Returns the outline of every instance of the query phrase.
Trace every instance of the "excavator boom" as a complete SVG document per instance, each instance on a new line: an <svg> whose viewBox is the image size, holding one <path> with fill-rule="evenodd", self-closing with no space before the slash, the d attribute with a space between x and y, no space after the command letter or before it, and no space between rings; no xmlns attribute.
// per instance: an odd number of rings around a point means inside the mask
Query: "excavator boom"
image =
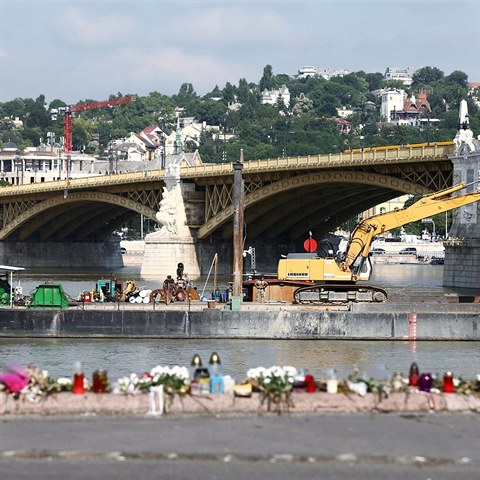
<svg viewBox="0 0 480 480"><path fill-rule="evenodd" d="M407 208L370 217L360 222L355 229L352 234L344 255L339 258L328 257L322 258L313 253L305 254L289 254L286 259L281 259L278 264L277 281L287 281L299 285L293 294L295 303L318 303L381 302L387 299L386 291L377 287L355 285L359 281L369 281L372 269L369 253L374 237L389 230L415 221L460 207L480 200L480 191L473 190L473 184L466 185L462 183L450 188L424 196L419 200ZM454 193L467 187L472 191L464 195L450 196Z"/></svg>
<svg viewBox="0 0 480 480"><path fill-rule="evenodd" d="M480 191L472 192L462 195L452 197L448 196L467 187L463 182L447 189L424 196L412 205L403 209L377 215L368 218L359 223L353 232L345 253L345 257L340 266L343 271L348 271L359 256L360 255L364 257L368 256L374 237L389 230L402 226L409 223L463 206L480 200Z"/></svg>

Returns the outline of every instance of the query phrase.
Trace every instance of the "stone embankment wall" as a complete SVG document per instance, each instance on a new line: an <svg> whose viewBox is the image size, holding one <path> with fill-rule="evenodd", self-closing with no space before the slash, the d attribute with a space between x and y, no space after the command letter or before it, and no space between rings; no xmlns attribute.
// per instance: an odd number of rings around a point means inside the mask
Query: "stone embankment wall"
<svg viewBox="0 0 480 480"><path fill-rule="evenodd" d="M77 308L59 311L49 310L0 310L0 336L29 337L82 337L99 336L124 338L133 337L183 338L317 339L326 338L337 339L456 340L480 340L479 328L480 310L478 304L442 304L434 310L429 305L412 307L411 311L403 305L379 305L355 306L353 311L341 311L271 306L265 310L230 311L217 308L169 310L167 306L145 309L98 310Z"/></svg>
<svg viewBox="0 0 480 480"><path fill-rule="evenodd" d="M365 412L480 412L480 397L453 393L452 394L416 392L405 392L392 393L380 399L378 394L370 393L363 397L355 394L331 394L324 392L292 394L293 406L288 411L292 413ZM91 414L144 415L152 413L149 394L128 395L124 394L99 394L88 392L84 394L60 393L35 403L22 399L16 400L0 391L0 415L70 415ZM251 397L247 398L224 394L189 396L181 399L176 396L169 409L169 414L254 414L267 412L267 402L261 403L259 395L255 393Z"/></svg>

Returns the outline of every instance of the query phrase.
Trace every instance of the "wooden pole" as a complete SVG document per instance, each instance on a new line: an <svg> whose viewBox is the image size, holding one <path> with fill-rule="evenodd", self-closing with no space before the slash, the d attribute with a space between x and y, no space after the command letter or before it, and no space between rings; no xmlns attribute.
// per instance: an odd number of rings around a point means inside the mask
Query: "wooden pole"
<svg viewBox="0 0 480 480"><path fill-rule="evenodd" d="M243 168L243 149L240 149L240 160L234 163L233 204L234 211L233 220L233 295L241 298L242 294L243 272L243 234L244 212L244 198L242 172Z"/></svg>

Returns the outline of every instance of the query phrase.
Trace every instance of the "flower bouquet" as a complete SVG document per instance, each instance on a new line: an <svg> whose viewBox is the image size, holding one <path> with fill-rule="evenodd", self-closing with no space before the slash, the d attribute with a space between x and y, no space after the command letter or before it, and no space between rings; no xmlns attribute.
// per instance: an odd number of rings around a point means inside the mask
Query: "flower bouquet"
<svg viewBox="0 0 480 480"><path fill-rule="evenodd" d="M163 391L164 399L163 406L165 413L167 413L175 395L182 397L189 393L189 384L188 386L189 373L187 368L178 366L171 367L165 366L156 366L150 372L144 373L140 378L135 374L118 379L118 390L123 393L130 393L132 394L150 391L161 385L163 386Z"/></svg>
<svg viewBox="0 0 480 480"><path fill-rule="evenodd" d="M249 380L253 385L260 392L261 404L267 403L267 408L269 412L273 410L280 414L283 408L287 411L294 406L291 396L295 375L297 375L297 368L290 366L273 366L269 368L260 367L251 369L246 373Z"/></svg>

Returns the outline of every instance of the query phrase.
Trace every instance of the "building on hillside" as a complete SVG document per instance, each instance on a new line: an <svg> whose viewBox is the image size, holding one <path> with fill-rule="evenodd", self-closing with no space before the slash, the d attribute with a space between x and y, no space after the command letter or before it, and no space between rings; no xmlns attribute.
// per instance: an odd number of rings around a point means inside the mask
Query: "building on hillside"
<svg viewBox="0 0 480 480"><path fill-rule="evenodd" d="M394 109L391 113L391 118L390 122L395 125L408 125L416 127L423 127L428 126L433 123L438 123L440 119L430 118L431 107L427 99L427 92L421 90L417 95L405 99L401 110Z"/></svg>
<svg viewBox="0 0 480 480"><path fill-rule="evenodd" d="M19 149L17 144L13 142L9 141L8 141L4 143L2 149L2 153L13 154L19 153Z"/></svg>
<svg viewBox="0 0 480 480"><path fill-rule="evenodd" d="M298 74L294 77L297 79L302 79L310 77L321 77L327 80L337 76L342 76L347 75L351 72L349 70L338 68L329 67L325 68L313 66L305 66L298 70Z"/></svg>
<svg viewBox="0 0 480 480"><path fill-rule="evenodd" d="M345 107L341 107L343 108L337 108L337 113L340 118L347 118L352 115L353 115L354 111L352 109L348 109Z"/></svg>
<svg viewBox="0 0 480 480"><path fill-rule="evenodd" d="M287 108L290 104L290 93L288 88L286 85L282 85L280 89L269 90L265 89L262 94L261 103L266 104L276 105L280 97Z"/></svg>
<svg viewBox="0 0 480 480"><path fill-rule="evenodd" d="M416 70L412 67L404 67L400 68L396 67L387 67L386 71L384 75L384 79L388 81L402 81L403 85L408 86L412 85L413 81L412 77Z"/></svg>
<svg viewBox="0 0 480 480"><path fill-rule="evenodd" d="M344 118L335 118L335 121L338 129L341 134L348 134L350 133L352 129L352 125L350 121L348 119Z"/></svg>
<svg viewBox="0 0 480 480"><path fill-rule="evenodd" d="M480 82L475 82L471 83L467 83L468 92L468 96L470 97L477 107L480 107Z"/></svg>
<svg viewBox="0 0 480 480"><path fill-rule="evenodd" d="M399 111L403 109L405 98L406 100L406 91L399 89L383 89L376 92L381 98L380 114L387 122L391 122L391 116L393 111Z"/></svg>
<svg viewBox="0 0 480 480"><path fill-rule="evenodd" d="M313 66L305 66L298 70L298 74L295 77L298 79L302 79L310 77L314 77L318 75L317 71L317 67Z"/></svg>

